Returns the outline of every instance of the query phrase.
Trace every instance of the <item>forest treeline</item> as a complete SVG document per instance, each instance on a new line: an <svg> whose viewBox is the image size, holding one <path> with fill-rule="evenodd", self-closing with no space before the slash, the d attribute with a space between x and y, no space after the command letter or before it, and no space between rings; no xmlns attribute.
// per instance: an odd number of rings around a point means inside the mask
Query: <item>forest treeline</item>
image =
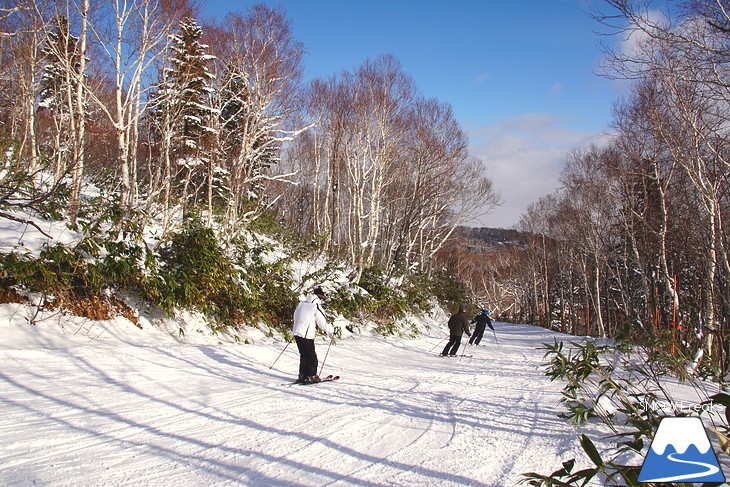
<svg viewBox="0 0 730 487"><path fill-rule="evenodd" d="M469 154L467 137L448 104L423 96L395 57L385 54L326 78L302 81L304 46L294 38L285 11L262 4L215 19L203 18L200 3L190 0L63 0L0 0L0 125L4 170L0 178L0 216L36 226L34 217L65 218L81 232L101 231L98 222L108 222L109 239L137 238L154 231L158 248L127 247L125 259L134 253L147 268L137 280L154 275L152 260L165 256L181 265L186 261L171 257L168 247L176 242L211 241L203 228L211 229L225 254L234 258L247 248L246 232L256 221L274 219L305 241L314 241L319 252L355 269L350 280L356 284L373 274L400 279L438 272L437 255L457 227L492 209L500 200L480 161ZM4 284L18 282L6 264ZM159 295L162 284L146 288L151 295Z"/></svg>
<svg viewBox="0 0 730 487"><path fill-rule="evenodd" d="M540 324L571 333L604 337L631 336L643 340L659 340L669 350L686 353L695 364L711 364L716 372L727 373L730 308L729 212L730 138L730 5L724 1L684 0L670 3L671 11L662 11L657 3L643 0L607 0L595 20L623 43L606 51L603 72L631 87L615 104L612 136L605 145L574 149L566 161L558 190L531 205L517 227L527 238L505 249L495 247L479 256L462 249L463 258L453 264L468 280L477 299L494 307L503 319Z"/></svg>

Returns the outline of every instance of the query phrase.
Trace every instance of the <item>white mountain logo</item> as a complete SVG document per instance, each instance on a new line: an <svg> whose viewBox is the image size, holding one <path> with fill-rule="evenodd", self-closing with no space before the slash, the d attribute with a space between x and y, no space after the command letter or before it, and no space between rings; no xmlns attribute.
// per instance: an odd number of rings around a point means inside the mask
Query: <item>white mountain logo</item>
<svg viewBox="0 0 730 487"><path fill-rule="evenodd" d="M721 470L716 456L700 418L696 417L665 417L660 423L650 449L644 461L637 481L644 483L651 482L724 482L725 478Z"/></svg>

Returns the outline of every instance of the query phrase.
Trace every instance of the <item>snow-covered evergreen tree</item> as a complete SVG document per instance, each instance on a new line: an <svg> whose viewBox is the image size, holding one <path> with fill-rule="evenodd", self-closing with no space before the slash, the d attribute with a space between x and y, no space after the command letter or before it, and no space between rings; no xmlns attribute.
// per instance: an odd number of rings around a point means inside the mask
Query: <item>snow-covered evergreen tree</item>
<svg viewBox="0 0 730 487"><path fill-rule="evenodd" d="M40 77L38 97L38 107L47 108L55 111L68 113L70 109L70 101L67 94L68 87L73 91L77 85L76 77L70 76L69 69L77 73L79 64L79 55L77 51L78 38L70 34L68 18L59 17L56 22L56 26L49 34L42 53L45 62Z"/></svg>
<svg viewBox="0 0 730 487"><path fill-rule="evenodd" d="M180 130L181 140L180 156L199 155L203 139L209 131L211 119L216 112L210 105L210 99L212 92L209 82L214 76L209 72L208 67L214 56L206 54L207 46L201 42L202 30L195 19L185 18L180 25L180 31L172 36L173 41L171 48L173 55L171 59L172 67L167 70L167 80L173 92L172 103L179 105L182 117Z"/></svg>
<svg viewBox="0 0 730 487"><path fill-rule="evenodd" d="M164 78L153 99L154 114L153 118L163 149L163 157L172 168L165 171L165 177L171 179L167 184L178 181L177 174L181 176L179 189L184 205L190 196L195 201L203 187L210 185L214 171L212 155L216 130L212 122L217 115L217 111L211 105L213 93L210 83L214 77L208 69L211 62L215 57L207 53L208 46L201 42L203 32L195 19L187 18L180 22L179 32L171 35L169 66L164 72Z"/></svg>

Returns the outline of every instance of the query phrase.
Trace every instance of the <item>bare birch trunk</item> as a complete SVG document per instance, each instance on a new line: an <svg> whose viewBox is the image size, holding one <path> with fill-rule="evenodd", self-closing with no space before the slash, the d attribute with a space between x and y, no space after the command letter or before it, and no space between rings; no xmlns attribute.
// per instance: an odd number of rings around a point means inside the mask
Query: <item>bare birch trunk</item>
<svg viewBox="0 0 730 487"><path fill-rule="evenodd" d="M85 132L86 126L85 82L86 66L86 56L88 35L89 17L89 0L82 0L81 5L81 31L79 39L79 66L76 84L75 112L77 117L75 142L74 145L74 166L70 204L70 217L72 222L75 223L80 204L80 198L82 187L82 179L84 171L84 167L86 136Z"/></svg>

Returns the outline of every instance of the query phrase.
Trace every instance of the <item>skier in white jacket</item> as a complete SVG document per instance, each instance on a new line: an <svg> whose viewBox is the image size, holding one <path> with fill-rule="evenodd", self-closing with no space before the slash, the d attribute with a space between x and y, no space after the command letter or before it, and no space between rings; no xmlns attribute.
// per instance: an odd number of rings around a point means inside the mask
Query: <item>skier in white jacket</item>
<svg viewBox="0 0 730 487"><path fill-rule="evenodd" d="M299 303L294 312L294 320L293 333L300 355L299 375L296 382L307 384L315 383L320 381L317 371L318 363L314 342L317 326L333 340L335 329L328 324L320 304L326 296L322 289L318 287L313 292L306 300Z"/></svg>

